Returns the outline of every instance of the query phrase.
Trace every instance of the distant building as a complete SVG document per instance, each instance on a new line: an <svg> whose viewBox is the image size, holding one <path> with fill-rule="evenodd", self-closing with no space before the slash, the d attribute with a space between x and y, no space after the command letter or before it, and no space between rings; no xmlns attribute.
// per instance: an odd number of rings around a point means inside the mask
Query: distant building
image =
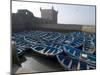
<svg viewBox="0 0 100 75"><path fill-rule="evenodd" d="M40 8L41 14L41 18L44 19L51 21L53 24L56 23L57 23L57 19L58 11L54 10L53 6L52 9L44 9Z"/></svg>
<svg viewBox="0 0 100 75"><path fill-rule="evenodd" d="M57 24L57 17L58 11L55 11L53 7L51 8L53 9L41 9L40 7L41 14L41 18L35 17L32 12L28 11L30 10L24 9L18 10L18 12L16 13L12 13L12 31L19 31L30 30L36 27L38 27L38 24Z"/></svg>
<svg viewBox="0 0 100 75"><path fill-rule="evenodd" d="M44 9L40 8L41 14L41 18L37 17L35 17L33 13L26 9L17 10L19 11L16 13L12 13L12 32L28 31L35 29L42 30L47 30L62 31L84 31L91 32L95 32L95 27L91 26L92 27L82 25L68 24L58 24L57 21L58 11L54 10L53 6L52 9Z"/></svg>
<svg viewBox="0 0 100 75"><path fill-rule="evenodd" d="M12 31L21 31L26 29L29 30L33 28L33 24L32 21L34 21L34 17L33 13L32 13L26 9L22 9L24 10L18 10L18 12L16 13L12 13Z"/></svg>

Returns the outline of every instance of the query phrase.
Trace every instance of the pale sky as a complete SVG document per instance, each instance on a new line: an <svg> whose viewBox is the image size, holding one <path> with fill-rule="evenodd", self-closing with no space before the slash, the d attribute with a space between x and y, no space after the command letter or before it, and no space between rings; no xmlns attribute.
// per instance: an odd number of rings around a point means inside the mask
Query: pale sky
<svg viewBox="0 0 100 75"><path fill-rule="evenodd" d="M75 24L90 25L95 25L95 15L96 17L95 12L95 8L96 10L95 6L84 6L80 5L82 6L78 5L73 5L65 4L67 5L61 4L54 4L40 3L35 3L31 2L33 3L29 2L19 2L13 1L12 4L12 11L13 13L17 12L18 9L27 9L33 13L35 15L33 16L40 17L41 17L40 8L41 7L43 9L52 9L52 5L54 8L54 9L58 11L58 23L65 24Z"/></svg>

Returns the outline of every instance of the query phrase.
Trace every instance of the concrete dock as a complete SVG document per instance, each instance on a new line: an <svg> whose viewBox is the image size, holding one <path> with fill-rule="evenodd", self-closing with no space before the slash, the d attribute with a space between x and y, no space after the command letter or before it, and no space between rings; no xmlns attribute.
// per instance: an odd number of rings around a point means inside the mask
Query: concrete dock
<svg viewBox="0 0 100 75"><path fill-rule="evenodd" d="M56 61L58 60L46 57L43 56L33 52L29 52L31 53L24 54L24 56L20 57L21 67L19 67L16 65L14 65L12 69L12 73L17 74L31 73L35 73L48 72L62 71L64 70L62 66L61 68L61 65Z"/></svg>

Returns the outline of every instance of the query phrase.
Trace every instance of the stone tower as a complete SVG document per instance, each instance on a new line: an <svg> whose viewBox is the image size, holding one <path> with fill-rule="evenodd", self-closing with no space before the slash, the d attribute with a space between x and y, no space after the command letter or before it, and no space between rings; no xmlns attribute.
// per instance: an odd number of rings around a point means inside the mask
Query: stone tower
<svg viewBox="0 0 100 75"><path fill-rule="evenodd" d="M53 6L52 5L52 9L41 9L40 7L41 14L41 18L44 19L49 20L53 23L57 23L57 17L58 11L54 10Z"/></svg>

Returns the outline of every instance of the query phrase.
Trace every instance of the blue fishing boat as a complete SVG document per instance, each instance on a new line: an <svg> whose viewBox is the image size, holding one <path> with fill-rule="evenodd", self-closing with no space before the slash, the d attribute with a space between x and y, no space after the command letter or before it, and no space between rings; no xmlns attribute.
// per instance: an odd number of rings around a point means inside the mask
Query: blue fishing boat
<svg viewBox="0 0 100 75"><path fill-rule="evenodd" d="M17 46L16 49L18 56L22 56L24 54L25 50L25 48L20 46Z"/></svg>
<svg viewBox="0 0 100 75"><path fill-rule="evenodd" d="M84 42L85 37L84 39L84 33L82 32L75 32L71 33L71 34L73 38L73 41L71 42L71 46L76 47L76 48L82 46Z"/></svg>
<svg viewBox="0 0 100 75"><path fill-rule="evenodd" d="M65 36L64 44L70 45L74 47L78 48L82 46L84 41L84 33L80 32L68 32L70 33L66 33Z"/></svg>
<svg viewBox="0 0 100 75"><path fill-rule="evenodd" d="M13 36L14 37L13 41L15 41L16 47L17 52L18 56L22 56L24 53L27 47L28 49L30 47L28 43L25 41L23 37L24 37L26 33L22 32L24 33L14 33Z"/></svg>
<svg viewBox="0 0 100 75"><path fill-rule="evenodd" d="M90 65L95 66L96 66L96 57L87 53L86 53L79 49L77 49L73 47L66 45L64 45L63 48L64 52L67 54L71 57L80 61L83 61Z"/></svg>
<svg viewBox="0 0 100 75"><path fill-rule="evenodd" d="M29 32L25 32L15 33L11 35L14 37L16 43L17 51L19 56L23 54L26 48L30 48L34 51L43 55L50 56L54 56L58 55L57 58L59 58L60 61L59 62L61 61L59 55L60 57L60 54L64 52L67 55L69 55L67 56L71 58L65 60L69 60L72 61L72 66L75 64L73 63L78 64L80 60L80 63L84 63L82 62L86 63L86 65L90 66L95 68L96 64L96 56L92 54L85 52L84 50L78 49L77 48L83 45L83 47L86 51L87 47L89 50L90 46L89 46L91 43L90 43L92 39L92 43L94 43L94 45L95 45L94 41L95 42L94 38L95 40L95 35L93 34L89 35L89 37L87 37L87 34L82 32L63 33L55 32L50 32L36 31L33 31ZM73 71L73 67L69 66L71 67L68 67L68 69L72 69ZM91 39L90 40L90 35L93 38ZM63 61L65 58L64 56L64 58ZM89 43L89 45L87 44Z"/></svg>
<svg viewBox="0 0 100 75"><path fill-rule="evenodd" d="M71 34L72 33L66 33L64 34L65 38L64 36L64 40L63 44L68 44L66 45L73 43L71 42L75 39L74 38Z"/></svg>
<svg viewBox="0 0 100 75"><path fill-rule="evenodd" d="M24 39L27 43L32 44L37 44L38 42L39 41L34 38L29 36L25 36Z"/></svg>
<svg viewBox="0 0 100 75"><path fill-rule="evenodd" d="M95 52L96 42L95 36L92 32L91 34L87 33L89 34L85 35L85 40L83 46L83 51L87 52L88 53L94 53Z"/></svg>
<svg viewBox="0 0 100 75"><path fill-rule="evenodd" d="M61 36L61 34L57 32L51 32L53 33L48 33L50 34L42 38L44 41L51 42L53 43L54 42Z"/></svg>
<svg viewBox="0 0 100 75"><path fill-rule="evenodd" d="M49 44L47 45L39 45L31 46L31 49L34 51L47 56L54 56L62 52L63 52L63 51L60 45L52 45L54 44L50 45Z"/></svg>
<svg viewBox="0 0 100 75"><path fill-rule="evenodd" d="M65 70L84 70L95 69L95 67L88 65L86 62L77 60L77 59L72 58L67 55L62 53L63 54L56 55L57 58L59 63L60 63L62 67L64 67Z"/></svg>
<svg viewBox="0 0 100 75"><path fill-rule="evenodd" d="M71 43L70 45L77 48L83 45L83 43L84 39L82 38L74 38L74 39Z"/></svg>

